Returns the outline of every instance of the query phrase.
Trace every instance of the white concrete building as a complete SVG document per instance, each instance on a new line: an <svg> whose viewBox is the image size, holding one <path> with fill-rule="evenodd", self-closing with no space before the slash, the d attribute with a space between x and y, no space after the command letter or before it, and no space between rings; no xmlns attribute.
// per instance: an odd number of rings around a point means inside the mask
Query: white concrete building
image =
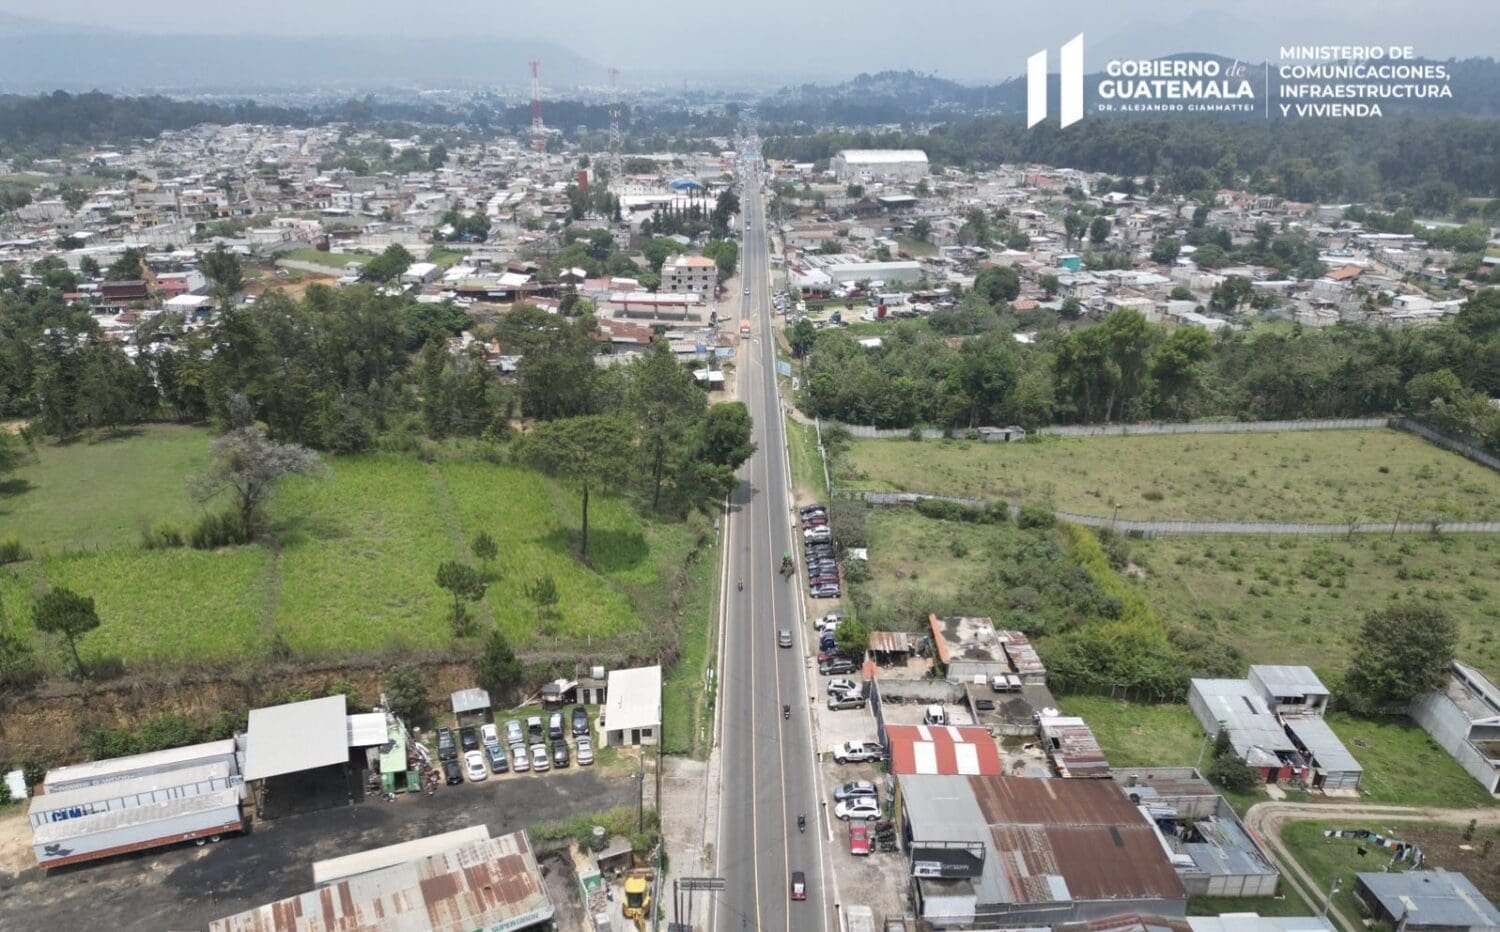
<svg viewBox="0 0 1500 932"><path fill-rule="evenodd" d="M717 282L717 266L714 260L704 256L691 256L677 255L667 260L662 266L660 292L679 294L687 293L706 294L712 293Z"/></svg>
<svg viewBox="0 0 1500 932"><path fill-rule="evenodd" d="M831 167L840 182L857 182L870 180L911 182L926 177L930 171L926 153L918 149L900 150L840 150L831 161Z"/></svg>
<svg viewBox="0 0 1500 932"><path fill-rule="evenodd" d="M661 723L662 676L660 666L611 671L608 676L605 708L600 725L605 746L631 746L654 745L658 743Z"/></svg>

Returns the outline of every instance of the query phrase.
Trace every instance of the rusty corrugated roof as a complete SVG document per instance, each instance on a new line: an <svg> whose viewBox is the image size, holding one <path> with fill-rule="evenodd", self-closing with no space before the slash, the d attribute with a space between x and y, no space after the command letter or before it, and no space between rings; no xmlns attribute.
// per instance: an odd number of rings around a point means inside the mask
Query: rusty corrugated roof
<svg viewBox="0 0 1500 932"><path fill-rule="evenodd" d="M551 918L555 913L525 831L461 845L441 853L354 876L324 887L213 921L209 932L467 932L495 927L519 928Z"/></svg>

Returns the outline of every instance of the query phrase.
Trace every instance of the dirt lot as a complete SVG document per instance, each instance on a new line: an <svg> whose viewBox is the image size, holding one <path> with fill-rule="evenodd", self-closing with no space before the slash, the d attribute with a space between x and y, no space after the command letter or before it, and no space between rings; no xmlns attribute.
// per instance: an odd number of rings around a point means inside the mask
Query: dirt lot
<svg viewBox="0 0 1500 932"><path fill-rule="evenodd" d="M247 836L227 838L216 845L179 847L60 869L48 876L34 866L19 875L0 874L0 928L149 930L206 928L211 920L310 888L313 861L486 822L493 836L540 822L635 803L633 780L600 777L597 772L574 771L527 779L504 780L442 788L434 797L402 797L392 804L377 800L266 823ZM0 838L15 837L15 821L26 832L24 812L6 816ZM548 890L567 889L551 881Z"/></svg>
<svg viewBox="0 0 1500 932"><path fill-rule="evenodd" d="M1415 827L1396 826L1397 838L1417 844L1424 854L1424 867L1433 868L1439 867L1464 873L1487 898L1494 902L1500 902L1500 852L1494 851L1493 847L1500 847L1500 832L1492 828L1478 828L1470 841L1463 840L1463 828ZM1486 840L1494 843L1488 856L1483 852Z"/></svg>

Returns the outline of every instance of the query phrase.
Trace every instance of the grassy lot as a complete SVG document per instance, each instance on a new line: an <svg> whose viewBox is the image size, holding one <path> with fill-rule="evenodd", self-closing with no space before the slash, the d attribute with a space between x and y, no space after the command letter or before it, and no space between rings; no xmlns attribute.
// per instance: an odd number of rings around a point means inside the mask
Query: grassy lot
<svg viewBox="0 0 1500 932"><path fill-rule="evenodd" d="M988 570L986 557L998 535L1015 533L1010 525L977 525L931 519L905 507L872 509L867 517L870 579L857 585L875 618L925 618L927 613L954 610L985 578Z"/></svg>
<svg viewBox="0 0 1500 932"><path fill-rule="evenodd" d="M468 251L452 249L441 246L434 246L429 252L425 261L435 264L440 270L446 270L468 257Z"/></svg>
<svg viewBox="0 0 1500 932"><path fill-rule="evenodd" d="M1058 698L1060 708L1065 714L1080 716L1089 724L1111 765L1119 767L1195 766L1205 745L1205 734L1186 704L1147 704L1091 695L1067 695Z"/></svg>
<svg viewBox="0 0 1500 932"><path fill-rule="evenodd" d="M718 616L717 605L719 571L718 555L717 546L705 550L691 571L690 597L684 602L682 609L683 626L678 662L664 672L662 708L663 722L661 739L664 752L706 758L712 743L710 730L717 693L718 656L715 651ZM709 681L709 669L714 670L715 680Z"/></svg>
<svg viewBox="0 0 1500 932"><path fill-rule="evenodd" d="M321 251L310 247L306 247L280 254L280 258L312 263L327 266L335 270L341 270L350 261L363 263L368 260L368 256Z"/></svg>
<svg viewBox="0 0 1500 932"><path fill-rule="evenodd" d="M1364 768L1361 784L1362 799L1373 803L1460 808L1494 806L1496 801L1418 726L1406 719L1369 720L1340 713L1330 713L1328 723Z"/></svg>
<svg viewBox="0 0 1500 932"><path fill-rule="evenodd" d="M33 561L0 568L0 597L12 621L29 628L31 599L49 585L64 585L96 598L103 625L80 642L85 660L115 659L132 669L256 663L275 653L306 659L467 650L453 635L447 595L432 581L438 563L452 559L472 560L468 541L485 529L501 544L486 599L472 614L480 627L496 621L521 651L567 659L623 651L642 657L669 654L679 635L705 614L712 571L681 572L707 524L641 519L625 500L595 497L591 513L591 545L588 563L577 559L578 496L533 472L470 459L431 464L397 454L336 458L327 480L293 479L285 482L272 506L273 535L263 544L216 551L138 549L136 526L170 519L186 527L198 510L186 497L185 481L206 459L208 433L147 428L136 436L104 444L41 449L42 467L21 493L6 500L0 537L15 533L38 553ZM543 573L552 576L561 596L555 611L543 618L523 592ZM52 671L64 667L60 645L36 636ZM108 483L81 481L91 468ZM97 523L84 520L90 512L106 516Z"/></svg>
<svg viewBox="0 0 1500 932"><path fill-rule="evenodd" d="M1493 678L1500 678L1500 644L1495 635L1500 616L1500 538L1460 534L1439 541L1423 535L1404 535L1391 539L1372 534L1348 538L1173 537L1129 542L1134 561L1141 565L1144 577L1139 584L1151 602L1169 623L1200 629L1233 643L1253 663L1308 663L1324 674L1343 670L1362 616L1400 596L1436 600L1459 622L1462 635L1459 656Z"/></svg>
<svg viewBox="0 0 1500 932"><path fill-rule="evenodd" d="M1330 725L1364 768L1361 797L1365 802L1415 806L1482 807L1494 805L1494 800L1419 727L1405 719L1367 720L1336 712L1328 715ZM1146 704L1089 695L1059 696L1060 707L1066 714L1082 716L1090 725L1112 765L1128 767L1195 765L1204 746L1204 733L1186 704Z"/></svg>
<svg viewBox="0 0 1500 932"><path fill-rule="evenodd" d="M1209 434L1084 438L1044 438L1016 445L957 441L927 442L915 450L905 440L856 441L840 466L840 485L851 488L926 492L1022 502L1048 502L1063 510L1102 515L1118 514L1120 518L1338 522L1393 520L1399 508L1401 520L1457 519L1484 520L1500 518L1500 475L1410 435L1391 430L1345 430L1247 434Z"/></svg>
<svg viewBox="0 0 1500 932"><path fill-rule="evenodd" d="M62 446L39 444L34 457L24 456L20 467L0 482L0 539L19 536L37 557L73 549L91 550L136 544L143 526L163 521L186 524L200 511L187 496L186 478L207 466L210 433L203 429L170 425L148 425L115 437L91 441L81 440Z"/></svg>
<svg viewBox="0 0 1500 932"><path fill-rule="evenodd" d="M896 236L895 239L901 249L916 257L932 256L937 254L938 248L932 243L905 236Z"/></svg>
<svg viewBox="0 0 1500 932"><path fill-rule="evenodd" d="M827 497L821 456L817 448L817 433L815 427L787 418L785 424L793 483L797 492L819 498Z"/></svg>
<svg viewBox="0 0 1500 932"><path fill-rule="evenodd" d="M1316 914L1321 905L1317 908L1309 907L1292 886L1284 878L1280 884L1281 894L1275 897L1234 898L1230 897L1189 897L1186 913L1190 916L1216 916L1228 913L1240 913L1253 912L1263 917L1276 916L1303 917Z"/></svg>
<svg viewBox="0 0 1500 932"><path fill-rule="evenodd" d="M1311 876L1327 885L1335 876L1341 879L1341 887L1333 902L1352 917L1363 917L1366 913L1352 896L1356 873L1389 869L1410 870L1411 862L1392 864L1392 849L1377 846L1370 839L1325 837L1324 832L1329 829L1366 830L1382 836L1416 844L1424 854L1423 869L1441 868L1464 872L1483 894L1493 900L1500 896L1500 859L1484 852L1485 841L1500 843L1500 835L1493 829L1479 829L1470 840L1463 837L1464 827L1439 823L1370 820L1359 822L1300 822L1287 825L1281 833L1288 850Z"/></svg>

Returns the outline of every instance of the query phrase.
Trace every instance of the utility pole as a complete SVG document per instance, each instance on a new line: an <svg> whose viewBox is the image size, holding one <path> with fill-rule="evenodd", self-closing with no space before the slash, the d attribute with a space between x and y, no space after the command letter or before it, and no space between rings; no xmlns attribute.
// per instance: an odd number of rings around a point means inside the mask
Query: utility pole
<svg viewBox="0 0 1500 932"><path fill-rule="evenodd" d="M1321 911L1320 916L1326 918L1330 909L1332 899L1338 890L1341 888L1342 878L1336 875L1332 881Z"/></svg>

